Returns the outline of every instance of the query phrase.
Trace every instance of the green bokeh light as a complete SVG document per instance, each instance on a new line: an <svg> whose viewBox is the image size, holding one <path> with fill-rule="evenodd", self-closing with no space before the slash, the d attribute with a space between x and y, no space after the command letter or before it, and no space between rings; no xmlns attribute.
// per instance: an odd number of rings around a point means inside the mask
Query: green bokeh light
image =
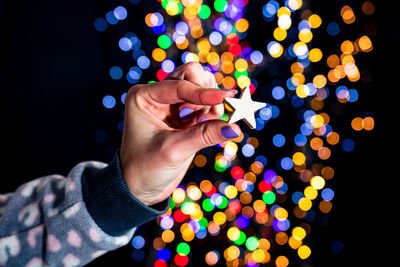
<svg viewBox="0 0 400 267"><path fill-rule="evenodd" d="M275 202L276 198L275 194L271 191L266 191L268 192L263 193L262 197L263 201L267 204L271 204Z"/></svg>
<svg viewBox="0 0 400 267"><path fill-rule="evenodd" d="M253 251L258 248L258 238L253 236L248 238L247 239L245 243L247 249L251 251Z"/></svg>
<svg viewBox="0 0 400 267"><path fill-rule="evenodd" d="M225 0L215 0L214 5L215 10L219 12L224 12L227 7L227 1Z"/></svg>
<svg viewBox="0 0 400 267"><path fill-rule="evenodd" d="M157 40L157 42L160 48L164 49L168 49L171 45L171 39L166 35L160 35Z"/></svg>
<svg viewBox="0 0 400 267"><path fill-rule="evenodd" d="M212 204L210 199L208 198L207 198L203 200L202 204L202 208L207 212L209 212L213 210L214 209L214 205Z"/></svg>
<svg viewBox="0 0 400 267"><path fill-rule="evenodd" d="M188 255L190 252L190 247L187 243L183 242L182 242L178 244L176 248L177 253L183 255Z"/></svg>
<svg viewBox="0 0 400 267"><path fill-rule="evenodd" d="M208 6L203 4L200 9L198 13L198 16L202 19L207 19L209 18L211 14L211 10Z"/></svg>

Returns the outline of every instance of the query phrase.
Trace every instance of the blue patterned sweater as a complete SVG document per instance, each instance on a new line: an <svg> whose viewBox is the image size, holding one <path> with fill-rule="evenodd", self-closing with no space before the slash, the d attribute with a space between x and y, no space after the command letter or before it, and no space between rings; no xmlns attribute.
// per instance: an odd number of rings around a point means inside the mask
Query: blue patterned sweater
<svg viewBox="0 0 400 267"><path fill-rule="evenodd" d="M109 251L114 250L128 243L134 234L136 227L149 221L166 212L169 206L169 199L150 207L137 200L130 192L124 180L119 161L119 150L109 164L92 161L82 162L75 166L66 177L58 175L52 175L38 178L20 186L12 193L0 194L0 266L82 266Z"/></svg>

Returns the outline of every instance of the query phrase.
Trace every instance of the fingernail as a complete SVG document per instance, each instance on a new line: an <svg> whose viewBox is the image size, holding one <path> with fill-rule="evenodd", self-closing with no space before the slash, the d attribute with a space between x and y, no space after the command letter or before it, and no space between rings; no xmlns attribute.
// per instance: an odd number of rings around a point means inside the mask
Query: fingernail
<svg viewBox="0 0 400 267"><path fill-rule="evenodd" d="M209 120L207 118L203 118L199 120L199 122L203 122Z"/></svg>
<svg viewBox="0 0 400 267"><path fill-rule="evenodd" d="M194 110L190 108L185 107L185 108L182 109L179 113L179 117L182 118L183 118L189 115L194 112Z"/></svg>
<svg viewBox="0 0 400 267"><path fill-rule="evenodd" d="M239 134L234 131L230 126L227 126L221 129L221 133L224 138L229 139L235 138L239 136Z"/></svg>

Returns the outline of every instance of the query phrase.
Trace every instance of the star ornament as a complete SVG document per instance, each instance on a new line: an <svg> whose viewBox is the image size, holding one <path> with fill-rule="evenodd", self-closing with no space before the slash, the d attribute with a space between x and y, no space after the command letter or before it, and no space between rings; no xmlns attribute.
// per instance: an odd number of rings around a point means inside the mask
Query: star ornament
<svg viewBox="0 0 400 267"><path fill-rule="evenodd" d="M252 129L256 128L255 112L260 109L266 106L266 104L261 102L254 101L251 99L250 88L246 86L239 98L224 98L225 103L233 110L227 123L234 123L242 119L243 119L246 124Z"/></svg>

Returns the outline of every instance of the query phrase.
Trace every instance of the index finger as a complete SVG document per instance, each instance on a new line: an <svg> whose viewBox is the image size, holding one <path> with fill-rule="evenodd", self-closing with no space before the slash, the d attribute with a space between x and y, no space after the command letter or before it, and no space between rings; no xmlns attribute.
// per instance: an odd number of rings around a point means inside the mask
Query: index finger
<svg viewBox="0 0 400 267"><path fill-rule="evenodd" d="M225 97L232 97L238 92L235 90L228 90L226 91L213 88L205 88L184 80L166 80L156 83L150 84L143 88L151 98L157 102L167 104L174 104L184 102L186 102L198 105L216 105L221 103Z"/></svg>

